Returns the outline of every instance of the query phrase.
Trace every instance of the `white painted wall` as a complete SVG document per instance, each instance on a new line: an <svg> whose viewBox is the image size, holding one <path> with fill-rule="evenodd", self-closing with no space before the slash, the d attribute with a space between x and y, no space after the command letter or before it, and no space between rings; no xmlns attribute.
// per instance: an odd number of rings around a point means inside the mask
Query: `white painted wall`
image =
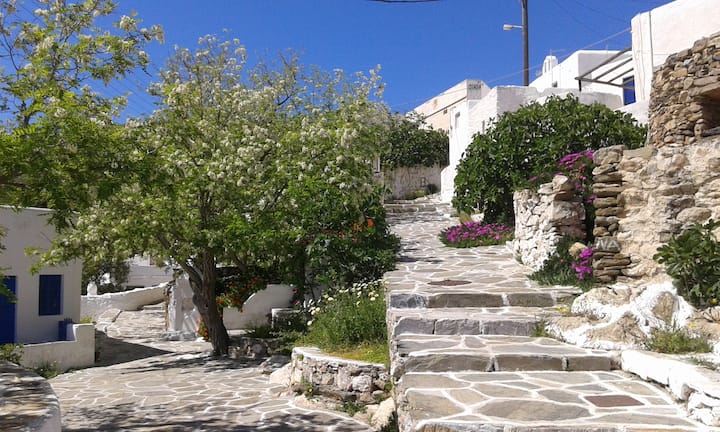
<svg viewBox="0 0 720 432"><path fill-rule="evenodd" d="M97 320L98 316L107 310L112 309L116 309L124 311L134 311L138 310L143 306L162 302L165 298L165 294L168 289L166 282L152 287L138 288L128 291L98 295L90 295L82 296L81 303L81 313L82 317L90 317L94 320Z"/></svg>
<svg viewBox="0 0 720 432"><path fill-rule="evenodd" d="M691 47L696 40L709 36L720 31L720 0L677 0L638 15L631 20L632 34L632 50L635 73L636 97L638 101L649 100L653 73L655 68L661 66L669 55Z"/></svg>
<svg viewBox="0 0 720 432"><path fill-rule="evenodd" d="M293 294L293 286L284 284L268 284L265 290L254 293L246 302L241 312L235 308L224 308L223 313L223 322L228 330L241 329L245 329L270 324L270 316L273 308L283 308L290 307Z"/></svg>
<svg viewBox="0 0 720 432"><path fill-rule="evenodd" d="M192 300L192 292L187 275L183 274L181 277L177 278L175 283L170 292L168 307L168 319L166 333L167 337L171 339L191 340L199 337L197 331L201 318Z"/></svg>
<svg viewBox="0 0 720 432"><path fill-rule="evenodd" d="M55 230L48 222L48 216L52 211L47 209L25 208L17 212L6 206L0 206L0 225L8 231L1 241L7 249L0 251L0 268L4 268L4 274L16 276L17 293L16 312L16 343L34 343L56 341L58 334L58 322L70 317L75 323L81 319L80 307L82 264L78 259L65 265L54 267L42 267L38 274L30 274L29 270L32 264L36 262L36 258L27 256L25 252L26 248L33 247L46 251L51 245L52 239L57 235ZM54 275L58 274L62 275L62 310L60 315L38 316L39 274Z"/></svg>
<svg viewBox="0 0 720 432"><path fill-rule="evenodd" d="M154 264L149 257L141 256L137 256L128 260L129 268L128 281L124 284L128 287L149 287L172 281L173 277L173 272L170 266L160 267Z"/></svg>
<svg viewBox="0 0 720 432"><path fill-rule="evenodd" d="M47 365L53 365L58 371L65 371L72 368L82 368L92 366L95 360L95 333L93 324L69 324L67 328L69 341L62 341L33 344L27 344L23 346L22 365L29 368L34 368Z"/></svg>
<svg viewBox="0 0 720 432"><path fill-rule="evenodd" d="M455 107L463 103L468 100L475 100L483 98L491 89L481 80L464 80L434 97L412 110L421 115L425 122L434 129L439 130L449 131L451 124L451 110Z"/></svg>
<svg viewBox="0 0 720 432"><path fill-rule="evenodd" d="M591 70L618 53L620 51L606 50L581 50L573 53L560 63L535 79L529 86L541 91L553 88L571 90L579 90L579 83L576 77ZM622 106L622 88L604 84L583 82L581 90L598 93L608 93L619 97L620 105L616 106L609 106L612 110ZM628 51L612 62L594 72L591 77L595 78L618 65L622 62L631 59L632 54ZM632 61L601 78L609 79L632 67ZM615 84L622 84L622 78L626 76L632 76L632 70L614 81Z"/></svg>

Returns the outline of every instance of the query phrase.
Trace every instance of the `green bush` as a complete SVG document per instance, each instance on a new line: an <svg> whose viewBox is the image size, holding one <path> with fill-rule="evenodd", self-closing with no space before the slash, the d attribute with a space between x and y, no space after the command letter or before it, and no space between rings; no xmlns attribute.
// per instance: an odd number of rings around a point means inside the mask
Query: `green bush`
<svg viewBox="0 0 720 432"><path fill-rule="evenodd" d="M720 241L714 231L720 228L720 221L711 220L705 224L694 224L679 235L675 236L665 245L659 248L654 258L658 262L664 265L667 273L672 277L679 294L687 301L695 307L702 308L716 305L720 299Z"/></svg>
<svg viewBox="0 0 720 432"><path fill-rule="evenodd" d="M345 349L359 345L385 343L387 339L387 334L385 317L386 309L384 298L384 285L379 281L368 283L355 284L351 288L332 290L325 293L321 301L311 309L312 318L310 324L308 333L303 339L303 343L312 344L329 351Z"/></svg>
<svg viewBox="0 0 720 432"><path fill-rule="evenodd" d="M654 329L646 344L648 350L663 353L674 354L697 353L704 353L712 351L712 346L707 342L707 338L699 335L693 335L684 329L673 325L672 327L660 329Z"/></svg>
<svg viewBox="0 0 720 432"><path fill-rule="evenodd" d="M386 149L381 159L383 167L389 169L400 167L409 167L424 166L431 167L436 165L447 166L449 157L449 138L445 131L427 128L422 120L415 116L408 118L403 116L392 118L385 137L387 141Z"/></svg>
<svg viewBox="0 0 720 432"><path fill-rule="evenodd" d="M16 344L2 344L0 347L0 360L8 361L19 365L21 361L23 353L23 349L22 345Z"/></svg>
<svg viewBox="0 0 720 432"><path fill-rule="evenodd" d="M457 169L453 206L459 210L470 212L477 211L484 214L484 221L488 223L502 222L512 225L514 221L512 195L515 190L526 184L530 177L540 174L557 172L556 162L565 155L588 149L595 149L620 144L633 148L641 146L645 142L646 128L640 126L630 115L616 112L600 104L585 105L572 95L566 98L552 97L543 104L534 102L515 111L503 114L487 133L475 135Z"/></svg>

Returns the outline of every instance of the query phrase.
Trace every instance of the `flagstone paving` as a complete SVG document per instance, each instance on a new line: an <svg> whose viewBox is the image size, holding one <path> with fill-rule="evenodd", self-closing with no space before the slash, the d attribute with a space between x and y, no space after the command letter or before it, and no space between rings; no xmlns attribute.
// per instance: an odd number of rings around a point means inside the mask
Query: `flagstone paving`
<svg viewBox="0 0 720 432"><path fill-rule="evenodd" d="M161 311L121 312L114 323L108 324L107 334L112 337L105 340L100 362L106 365L63 374L49 381L59 399L64 431L134 431L369 431L370 427L341 413L297 407L293 402L293 397L284 395L285 387L270 383L259 361L208 358L209 344L195 341L185 342L160 340L163 317Z"/></svg>
<svg viewBox="0 0 720 432"><path fill-rule="evenodd" d="M438 239L439 230L458 223L457 219L445 216L425 203L421 206L407 205L409 211L404 214L402 204L394 206L389 218L392 228L402 239L402 256L396 270L387 274L388 324L393 352L390 369L397 380L395 391L401 432L419 431L436 432L465 431L702 431L717 430L689 419L684 407L676 403L665 390L618 369L618 353L583 349L551 339L532 336L547 317L554 315L579 292L571 287L542 287L527 279L529 271L515 261L507 247L497 246L464 249L446 248Z"/></svg>

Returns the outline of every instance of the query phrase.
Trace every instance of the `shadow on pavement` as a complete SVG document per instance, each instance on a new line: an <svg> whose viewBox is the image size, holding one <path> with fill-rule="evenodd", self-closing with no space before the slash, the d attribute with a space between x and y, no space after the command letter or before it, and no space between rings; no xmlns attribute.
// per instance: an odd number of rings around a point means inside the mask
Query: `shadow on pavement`
<svg viewBox="0 0 720 432"><path fill-rule="evenodd" d="M142 359L170 353L171 351L162 350L144 345L126 342L120 339L109 337L101 332L96 332L96 343L99 348L99 353L95 363L94 367L108 366Z"/></svg>
<svg viewBox="0 0 720 432"><path fill-rule="evenodd" d="M131 403L105 407L98 406L79 409L74 411L73 415L83 418L71 427L63 426L63 432L119 431L136 432L165 431L218 431L241 432L247 431L290 432L326 430L333 426L335 430L359 431L368 429L351 420L343 419L320 412L308 413L275 411L270 413L265 410L263 418L249 407L245 408L220 406L209 407L201 403L180 407L175 406L159 405L140 407Z"/></svg>

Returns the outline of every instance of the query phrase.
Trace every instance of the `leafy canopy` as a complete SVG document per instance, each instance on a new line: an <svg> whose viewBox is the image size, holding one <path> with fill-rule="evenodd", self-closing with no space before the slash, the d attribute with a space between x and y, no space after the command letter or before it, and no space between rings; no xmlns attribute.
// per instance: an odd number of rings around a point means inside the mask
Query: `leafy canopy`
<svg viewBox="0 0 720 432"><path fill-rule="evenodd" d="M645 142L646 129L638 125L631 115L617 112L597 103L590 105L583 104L575 97L571 95L565 98L553 96L544 103L533 102L514 112L504 113L487 133L475 135L457 169L453 205L460 210L468 212L475 210L484 214L484 221L489 223L498 222L512 223L514 219L512 197L513 191L526 184L530 176L555 172L557 161L566 154L615 145L624 145L632 149L640 146Z"/></svg>
<svg viewBox="0 0 720 432"><path fill-rule="evenodd" d="M390 169L401 167L411 167L422 166L431 167L436 165L447 166L449 155L449 139L446 131L427 128L425 122L416 114L412 113L407 117L391 117L386 137L387 145L382 158L383 167Z"/></svg>
<svg viewBox="0 0 720 432"><path fill-rule="evenodd" d="M93 249L93 260L107 261L117 254L129 256L141 251L177 264L188 274L196 305L205 323L216 354L227 354L228 337L216 307L215 290L218 263L235 264L242 272L255 267L306 268L303 264L319 254L313 249L333 242L316 243L317 235L343 229L366 220L366 204L380 196L372 181L372 159L379 154L380 136L388 111L374 100L382 89L376 70L350 79L341 71L326 72L302 68L295 57L281 57L277 63L247 68L245 51L238 41L209 36L200 39L197 50L178 49L162 74L162 81L151 89L161 99L158 111L145 121L129 122L122 136L125 143L122 161L128 173L114 193L100 198L78 217L75 228L56 238L54 250L44 256L46 262L60 261Z"/></svg>
<svg viewBox="0 0 720 432"><path fill-rule="evenodd" d="M115 13L116 6L111 0L90 0L75 2L41 0L38 7L31 12L27 5L11 0L1 0L0 5L0 54L4 68L0 74L0 108L3 120L3 129L0 138L0 202L4 204L46 206L54 209L53 220L62 229L71 212L88 205L97 198L115 189L122 179L117 147L121 144L113 119L124 105L123 97L104 97L92 87L103 86L139 67L144 68L148 63L148 57L142 48L153 39L162 40L162 29L158 26L143 28L134 16L122 16L112 31L100 29L96 23ZM29 12L33 15L32 21L25 18Z"/></svg>

